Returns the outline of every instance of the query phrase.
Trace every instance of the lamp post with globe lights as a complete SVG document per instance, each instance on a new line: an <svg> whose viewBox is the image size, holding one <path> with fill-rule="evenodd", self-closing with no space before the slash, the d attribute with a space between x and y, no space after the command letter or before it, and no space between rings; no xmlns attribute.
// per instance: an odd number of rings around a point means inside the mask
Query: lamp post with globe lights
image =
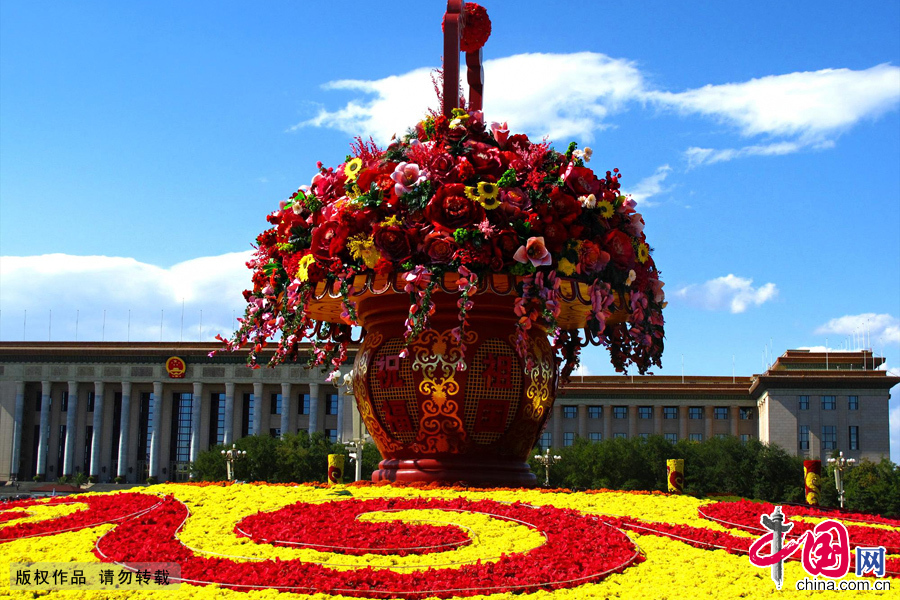
<svg viewBox="0 0 900 600"><path fill-rule="evenodd" d="M834 467L835 484L839 495L840 506L843 510L845 497L844 493L843 474L845 468L849 469L855 465L857 461L853 458L845 459L842 450L837 458L832 457L827 459L827 463Z"/></svg>
<svg viewBox="0 0 900 600"><path fill-rule="evenodd" d="M544 487L549 487L549 481L550 467L561 460L561 456L557 455L551 455L548 447L543 455L537 453L534 457L540 464L544 466L545 472L545 476Z"/></svg>
<svg viewBox="0 0 900 600"><path fill-rule="evenodd" d="M236 461L246 457L247 453L246 451L237 449L235 444L232 444L232 448L227 450L222 450L221 453L226 461L227 475L227 480L232 481L235 476L234 464Z"/></svg>

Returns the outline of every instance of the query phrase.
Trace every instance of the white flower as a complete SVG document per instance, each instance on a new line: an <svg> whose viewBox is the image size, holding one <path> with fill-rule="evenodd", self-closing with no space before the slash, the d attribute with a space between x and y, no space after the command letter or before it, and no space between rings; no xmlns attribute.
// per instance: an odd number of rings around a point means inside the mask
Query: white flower
<svg viewBox="0 0 900 600"><path fill-rule="evenodd" d="M590 194L586 196L580 196L578 199L584 208L588 208L588 209L596 207L596 198L594 194Z"/></svg>
<svg viewBox="0 0 900 600"><path fill-rule="evenodd" d="M625 283L626 286L630 286L635 280L636 278L636 274L634 270L630 270L628 276L628 277Z"/></svg>

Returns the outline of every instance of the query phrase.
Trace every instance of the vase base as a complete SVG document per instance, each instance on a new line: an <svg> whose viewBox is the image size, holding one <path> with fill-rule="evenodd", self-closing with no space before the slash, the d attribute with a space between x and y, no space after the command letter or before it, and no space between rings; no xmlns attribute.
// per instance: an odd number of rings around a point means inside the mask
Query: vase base
<svg viewBox="0 0 900 600"><path fill-rule="evenodd" d="M404 483L418 483L448 485L457 485L467 487L536 487L537 479L526 462L521 462L514 459L505 460L499 459L474 461L470 460L449 458L443 459L429 459L408 460L390 459L382 460L379 464L379 469L372 473L372 482L386 481Z"/></svg>

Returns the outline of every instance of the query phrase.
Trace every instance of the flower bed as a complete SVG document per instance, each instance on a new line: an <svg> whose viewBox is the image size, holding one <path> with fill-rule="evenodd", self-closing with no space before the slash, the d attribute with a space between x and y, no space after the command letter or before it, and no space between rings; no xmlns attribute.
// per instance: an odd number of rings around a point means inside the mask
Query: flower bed
<svg viewBox="0 0 900 600"><path fill-rule="evenodd" d="M772 505L742 501L713 501L654 493L599 491L585 493L512 489L488 490L359 484L334 488L317 486L165 484L134 491L12 503L0 510L0 557L5 563L43 561L178 562L185 582L178 591L165 592L167 597L251 597L279 592L287 597L452 598L623 598L720 596L763 597L776 592L767 570L751 566L745 553L760 534L759 515L771 512ZM803 507L783 507L798 536L825 517L846 521L852 546L887 545L889 554L897 553L900 521ZM797 561L786 562L784 593L793 593L793 583L806 575ZM900 557L888 556L888 577L900 578ZM9 581L3 577L0 592L31 598L31 591L6 590ZM104 597L104 592L85 592L82 597ZM142 598L141 591L121 592Z"/></svg>

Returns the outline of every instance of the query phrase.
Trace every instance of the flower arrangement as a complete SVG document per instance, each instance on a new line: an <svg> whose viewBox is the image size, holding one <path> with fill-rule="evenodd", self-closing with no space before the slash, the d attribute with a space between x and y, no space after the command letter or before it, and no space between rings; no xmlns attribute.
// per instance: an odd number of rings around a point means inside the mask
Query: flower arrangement
<svg viewBox="0 0 900 600"><path fill-rule="evenodd" d="M514 278L519 341L538 322L552 335L556 352L564 359L563 378L577 365L582 341L579 329L559 324L567 302L560 293L561 281L580 286L589 305L583 325L587 341L607 346L615 369L623 372L633 363L641 373L660 363L664 335L664 288L644 233L644 221L631 198L621 193L617 168L598 177L587 165L593 152L570 144L564 154L556 151L546 142L531 142L526 135L511 135L505 122L486 125L481 112L454 108L450 118L433 113L384 150L358 137L344 163L329 169L320 163L312 181L287 198L266 218L272 227L257 237L257 251L247 265L253 272L253 288L243 292L249 306L232 341L222 340L230 350L250 345L250 362L254 367L261 349L281 333L272 363L296 358L302 341L312 341L310 364L338 367L345 361L352 326L359 325L353 294L355 277L391 275L400 280L400 288L411 296L406 328L407 343L428 326L437 285L459 293L459 327L453 331L458 342L462 341L467 314L477 302L475 291L494 275ZM316 304L340 297L340 317L328 322L316 317Z"/></svg>
<svg viewBox="0 0 900 600"><path fill-rule="evenodd" d="M245 597L249 590L298 594L292 597L379 598L622 598L769 597L776 591L767 573L750 564L747 554L752 543L762 534L758 517L772 505L743 501L718 501L646 492L493 489L357 484L334 487L314 485L257 485L165 484L140 490L17 502L2 507L0 529L0 562L179 562L184 583L166 597ZM851 546L887 546L885 577L900 578L900 558L896 557L897 520L807 507L784 507L794 525L808 530L812 520L835 518L848 524ZM785 564L786 586L808 575L794 556ZM0 581L0 595L32 598L32 591L8 589L9 579ZM84 597L106 597L107 591L83 592ZM132 591L131 597L155 597L152 592Z"/></svg>

